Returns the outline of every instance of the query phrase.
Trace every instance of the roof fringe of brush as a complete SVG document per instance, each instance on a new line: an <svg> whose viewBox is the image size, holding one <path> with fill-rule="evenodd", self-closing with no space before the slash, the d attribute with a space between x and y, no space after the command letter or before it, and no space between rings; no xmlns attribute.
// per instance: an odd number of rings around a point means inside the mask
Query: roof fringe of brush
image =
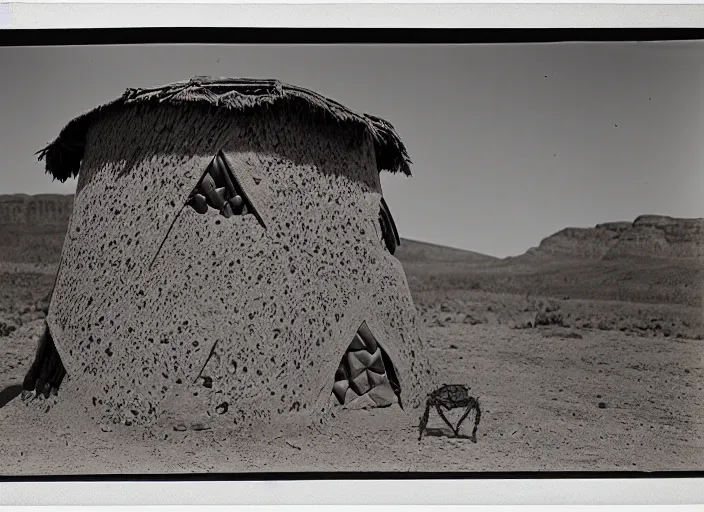
<svg viewBox="0 0 704 512"><path fill-rule="evenodd" d="M103 114L137 104L165 104L176 105L195 104L235 111L269 108L276 104L304 112L317 122L324 123L329 121L358 125L368 130L374 142L378 170L410 176L410 159L406 149L392 125L384 119L367 114L359 114L332 100L306 89L286 84L274 79L251 79L217 78L198 76L189 80L153 88L128 89L120 98L90 111L70 121L55 140L37 153L40 161L45 159L45 171L63 183L69 178L78 176L84 153L86 135L92 123Z"/></svg>

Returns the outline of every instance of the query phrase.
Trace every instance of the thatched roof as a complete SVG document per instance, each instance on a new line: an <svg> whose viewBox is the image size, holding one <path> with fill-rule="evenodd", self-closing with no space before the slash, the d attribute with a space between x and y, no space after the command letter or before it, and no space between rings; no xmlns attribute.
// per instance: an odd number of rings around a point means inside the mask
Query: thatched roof
<svg viewBox="0 0 704 512"><path fill-rule="evenodd" d="M46 163L46 172L62 182L77 176L84 153L85 139L90 126L104 113L115 111L130 105L151 103L176 105L197 104L237 111L253 108L267 108L284 101L284 107L303 108L322 122L330 120L340 123L356 124L367 128L374 141L378 170L404 174L410 176L410 160L405 147L391 124L380 117L354 112L334 101L309 90L285 84L277 80L195 77L190 80L148 89L129 89L119 98L82 115L69 122L62 130L56 140L37 153Z"/></svg>

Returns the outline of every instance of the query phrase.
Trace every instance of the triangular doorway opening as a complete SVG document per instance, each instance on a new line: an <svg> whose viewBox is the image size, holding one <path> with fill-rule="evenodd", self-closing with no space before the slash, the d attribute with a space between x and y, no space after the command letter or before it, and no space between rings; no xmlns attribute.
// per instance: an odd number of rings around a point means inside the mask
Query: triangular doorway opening
<svg viewBox="0 0 704 512"><path fill-rule="evenodd" d="M400 388L396 374L390 359L370 330L367 324L363 322L345 352L336 371L333 388L333 393L339 404L349 407L386 407L396 403L401 405L400 396Z"/></svg>
<svg viewBox="0 0 704 512"><path fill-rule="evenodd" d="M254 215L263 226L263 222L248 196L230 168L223 154L219 152L211 161L199 182L189 196L187 204L200 214L204 214L211 208L218 210L221 215L227 218L234 216Z"/></svg>

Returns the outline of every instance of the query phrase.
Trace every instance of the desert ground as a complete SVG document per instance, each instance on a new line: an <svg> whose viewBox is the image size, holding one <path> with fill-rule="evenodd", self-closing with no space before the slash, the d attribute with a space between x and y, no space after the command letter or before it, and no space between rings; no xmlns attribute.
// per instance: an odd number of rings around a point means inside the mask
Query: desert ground
<svg viewBox="0 0 704 512"><path fill-rule="evenodd" d="M168 417L151 427L93 424L88 415L61 402L61 393L48 399L21 392L22 379L33 359L56 269L55 241L25 247L22 259L6 257L0 268L0 475L297 471L647 471L700 470L704 468L704 320L701 300L704 271L701 261L673 252L666 257L649 258L647 239L635 257L631 249L607 250L586 237L562 232L546 239L522 257L503 259L403 239L399 252L434 360L446 383L466 384L483 408L476 444L469 441L473 415L462 425L462 437L454 438L438 417L432 413L426 437L418 441L419 410L403 411L396 406L372 410L340 410L329 423L316 429L296 422L250 431L226 423L203 427L197 419L177 428ZM50 236L61 239L59 228Z"/></svg>

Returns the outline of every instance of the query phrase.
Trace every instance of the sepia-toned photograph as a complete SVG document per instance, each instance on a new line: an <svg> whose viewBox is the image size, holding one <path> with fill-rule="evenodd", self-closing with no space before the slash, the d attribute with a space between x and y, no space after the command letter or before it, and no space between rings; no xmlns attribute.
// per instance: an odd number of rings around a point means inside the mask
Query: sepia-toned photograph
<svg viewBox="0 0 704 512"><path fill-rule="evenodd" d="M696 41L486 44L179 44L0 47L0 341L0 474L5 476L332 472L389 472L704 471L704 116L704 43Z"/></svg>

